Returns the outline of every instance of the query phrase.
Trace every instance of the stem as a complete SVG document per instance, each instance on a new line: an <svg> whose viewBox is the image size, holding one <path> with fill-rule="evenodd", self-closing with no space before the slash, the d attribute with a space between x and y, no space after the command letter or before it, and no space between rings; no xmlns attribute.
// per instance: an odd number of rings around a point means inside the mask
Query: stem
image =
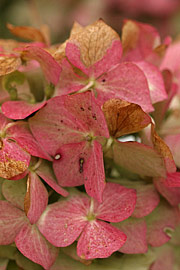
<svg viewBox="0 0 180 270"><path fill-rule="evenodd" d="M88 90L92 87L94 86L94 80L90 80L89 83L79 90L71 93L71 95L74 94L86 92Z"/></svg>
<svg viewBox="0 0 180 270"><path fill-rule="evenodd" d="M31 170L35 171L41 164L42 163L42 159L40 157L38 161L33 167L32 165Z"/></svg>

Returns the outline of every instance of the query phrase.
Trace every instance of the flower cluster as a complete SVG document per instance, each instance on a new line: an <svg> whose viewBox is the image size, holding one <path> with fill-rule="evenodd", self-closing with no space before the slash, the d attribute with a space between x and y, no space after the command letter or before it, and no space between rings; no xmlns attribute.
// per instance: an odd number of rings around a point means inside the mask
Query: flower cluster
<svg viewBox="0 0 180 270"><path fill-rule="evenodd" d="M172 43L168 36L162 43L157 30L149 25L130 20L124 22L121 39L117 33L102 20L85 27L75 23L67 40L61 45L50 45L47 33L31 27L8 25L8 29L16 36L30 40L30 43L11 40L0 40L0 101L1 105L0 124L0 269L8 269L9 260L23 269L44 269L48 270L73 269L101 269L105 263L107 269L131 269L139 269L143 264L146 270L172 269L180 267L177 253L180 248L180 212L178 207L180 200L180 77L179 69L180 42Z"/></svg>

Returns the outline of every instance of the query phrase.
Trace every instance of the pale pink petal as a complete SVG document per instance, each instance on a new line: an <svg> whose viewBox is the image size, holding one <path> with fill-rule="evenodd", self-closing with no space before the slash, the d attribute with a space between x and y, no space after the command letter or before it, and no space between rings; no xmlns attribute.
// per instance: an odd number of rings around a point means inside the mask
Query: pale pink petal
<svg viewBox="0 0 180 270"><path fill-rule="evenodd" d="M36 171L37 174L53 189L58 193L65 197L68 196L68 192L64 189L58 184L52 168L51 164L44 160L43 160L40 165Z"/></svg>
<svg viewBox="0 0 180 270"><path fill-rule="evenodd" d="M149 270L160 270L164 269L169 270L173 270L175 265L174 255L175 255L172 247L170 246L164 246L157 250L156 251L156 255L157 257L154 263L151 265Z"/></svg>
<svg viewBox="0 0 180 270"><path fill-rule="evenodd" d="M180 146L180 134L176 134L178 135L169 135L164 138L166 139L164 139L167 144L172 152L175 162L178 167L180 167L180 150L179 152Z"/></svg>
<svg viewBox="0 0 180 270"><path fill-rule="evenodd" d="M180 59L180 43L179 41L170 45L167 49L165 55L161 64L160 67L161 70L168 69L174 73L176 75L180 75L179 72L179 65L178 63Z"/></svg>
<svg viewBox="0 0 180 270"><path fill-rule="evenodd" d="M29 200L29 208L27 212L27 216L31 223L32 224L36 223L39 218L45 209L48 203L48 193L45 187L39 178L36 174L37 173L31 173L30 171L28 181L28 185L27 192L29 193L29 197L26 199Z"/></svg>
<svg viewBox="0 0 180 270"><path fill-rule="evenodd" d="M153 111L153 109L149 91L147 80L143 72L136 64L128 62L123 63L119 64L100 77L97 81L97 85L96 87L98 100L103 104L107 100L111 98L120 98L132 103L135 103L141 106L144 111L149 112Z"/></svg>
<svg viewBox="0 0 180 270"><path fill-rule="evenodd" d="M2 185L2 192L4 197L15 206L20 209L24 210L24 199L26 192L26 179L21 179L18 181L13 181L5 180Z"/></svg>
<svg viewBox="0 0 180 270"><path fill-rule="evenodd" d="M104 258L109 257L112 253L116 251L122 246L123 246L126 240L126 235L122 232L108 223L101 221L93 221L89 223L88 223L81 235L79 241L78 239L77 252L78 256L79 256L84 259L89 260L87 259Z"/></svg>
<svg viewBox="0 0 180 270"><path fill-rule="evenodd" d="M62 147L57 150L53 164L53 168L59 184L63 186L78 186L84 184L84 176L85 170L84 166L89 163L89 157L92 150L90 146L84 141L84 142L68 144L63 145Z"/></svg>
<svg viewBox="0 0 180 270"><path fill-rule="evenodd" d="M13 243L17 234L18 234L23 225L23 224L27 222L26 219L24 212L21 210L12 205L10 202L4 201L0 201L0 245L7 245Z"/></svg>
<svg viewBox="0 0 180 270"><path fill-rule="evenodd" d="M23 49L23 53L27 58L35 60L39 62L47 80L47 81L52 83L55 85L58 83L60 74L61 72L61 68L60 66L55 60L48 52L41 48L36 46L27 46L27 47Z"/></svg>
<svg viewBox="0 0 180 270"><path fill-rule="evenodd" d="M44 237L39 231L35 224L34 225L26 224L22 227L22 229L21 230L16 237L15 242L17 247L24 256L28 258L34 262L39 264L43 266L44 269L48 270L54 262L56 258L58 253L58 249L51 245Z"/></svg>
<svg viewBox="0 0 180 270"><path fill-rule="evenodd" d="M146 217L147 227L148 228L147 233L147 237L148 243L152 246L157 247L162 245L169 241L171 239L171 235L173 231L179 222L179 212L178 208L174 207L172 207L167 203L163 201L155 208L155 209L151 214Z"/></svg>
<svg viewBox="0 0 180 270"><path fill-rule="evenodd" d="M12 140L8 139L4 139L3 142L3 146L1 150L0 148L0 177L7 178L5 179L10 179L13 177L23 173L24 172L25 172L29 165L30 159L30 155L24 150L15 142Z"/></svg>
<svg viewBox="0 0 180 270"><path fill-rule="evenodd" d="M35 104L31 104L25 101L7 101L3 103L1 108L4 115L9 118L17 120L26 118L27 117L41 108L46 104L46 101L39 103Z"/></svg>
<svg viewBox="0 0 180 270"><path fill-rule="evenodd" d="M146 238L147 227L146 224L145 220L141 219L138 219L130 218L122 222L115 224L114 224L117 228L121 230L126 234L127 238L126 242L125 243L119 250L120 252L130 254L146 253L148 249Z"/></svg>
<svg viewBox="0 0 180 270"><path fill-rule="evenodd" d="M173 206L178 206L178 205L180 202L180 187L169 187L165 178L158 178L160 179L155 179L154 182L155 186L161 195Z"/></svg>
<svg viewBox="0 0 180 270"><path fill-rule="evenodd" d="M147 79L148 84L150 92L151 99L153 104L164 100L168 97L166 92L164 83L162 75L158 68L154 65L144 61L140 61L142 62L135 62L135 63L144 73Z"/></svg>
<svg viewBox="0 0 180 270"><path fill-rule="evenodd" d="M136 183L135 182L134 188L136 189L137 195L137 200L136 204L135 209L132 215L133 217L140 218L148 215L149 214L156 208L160 201L160 197L159 197L158 193L155 188L154 185L150 184L146 184L136 185Z"/></svg>
<svg viewBox="0 0 180 270"><path fill-rule="evenodd" d="M40 218L37 225L39 229L49 242L56 246L63 247L67 246L73 243L78 237L88 222L85 218L87 214L89 207L89 200L86 195L79 195L75 196L67 201L61 201L48 206Z"/></svg>
<svg viewBox="0 0 180 270"><path fill-rule="evenodd" d="M140 143L134 142L117 142L113 144L114 161L119 165L129 170L142 176L149 176L153 177L160 176L165 176L166 174L166 170L163 159L154 149L150 147Z"/></svg>
<svg viewBox="0 0 180 270"><path fill-rule="evenodd" d="M115 183L107 183L103 193L103 201L101 204L97 205L95 209L96 217L99 219L105 220L111 222L119 222L123 220L128 218L133 212L135 207L136 201L136 191L132 189L129 189L125 187Z"/></svg>
<svg viewBox="0 0 180 270"><path fill-rule="evenodd" d="M103 154L102 147L100 143L94 140L90 155L88 159L85 163L83 168L84 172L84 178L85 182L84 183L86 191L88 195L94 198L99 202L101 203L102 201L103 192L105 187L105 176L103 158Z"/></svg>
<svg viewBox="0 0 180 270"><path fill-rule="evenodd" d="M51 158L42 147L38 143L33 136L30 130L29 126L27 122L17 122L18 124L8 128L7 132L10 134L10 138L15 139L20 146L32 155L35 156L46 159L51 161L52 160Z"/></svg>

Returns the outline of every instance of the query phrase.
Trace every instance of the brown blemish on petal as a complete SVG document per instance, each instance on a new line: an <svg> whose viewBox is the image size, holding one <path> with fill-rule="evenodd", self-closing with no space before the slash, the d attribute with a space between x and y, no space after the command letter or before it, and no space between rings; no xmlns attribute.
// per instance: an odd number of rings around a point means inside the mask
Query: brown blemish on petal
<svg viewBox="0 0 180 270"><path fill-rule="evenodd" d="M28 167L26 163L22 161L18 161L10 159L7 160L7 158L6 158L6 162L2 162L1 160L0 165L0 177L7 179L9 179L20 174L24 172Z"/></svg>
<svg viewBox="0 0 180 270"><path fill-rule="evenodd" d="M80 158L79 161L79 172L82 173L83 172L84 158Z"/></svg>
<svg viewBox="0 0 180 270"><path fill-rule="evenodd" d="M26 216L28 212L30 207L30 187L31 181L30 177L28 177L27 184L27 190L24 200L24 209Z"/></svg>
<svg viewBox="0 0 180 270"><path fill-rule="evenodd" d="M0 150L2 150L3 146L3 142L1 138L0 140Z"/></svg>

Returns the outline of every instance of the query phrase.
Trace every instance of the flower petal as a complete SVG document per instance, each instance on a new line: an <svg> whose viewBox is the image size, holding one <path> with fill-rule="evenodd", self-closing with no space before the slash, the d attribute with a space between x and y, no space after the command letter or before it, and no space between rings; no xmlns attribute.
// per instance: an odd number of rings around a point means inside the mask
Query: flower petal
<svg viewBox="0 0 180 270"><path fill-rule="evenodd" d="M112 253L116 251L122 246L123 246L126 240L126 235L122 232L116 228L109 224L102 221L94 221L87 224L87 225L81 235L79 241L78 239L77 252L78 256L79 256L84 259L89 260L87 259L104 258L109 257Z"/></svg>
<svg viewBox="0 0 180 270"><path fill-rule="evenodd" d="M58 252L57 248L56 248L49 243L39 231L35 224L34 225L26 224L22 227L22 229L21 230L16 237L15 242L17 247L24 256L28 258L34 262L39 264L43 266L44 269L48 270L54 262L57 256Z"/></svg>
<svg viewBox="0 0 180 270"><path fill-rule="evenodd" d="M132 213L135 207L136 201L136 194L135 190L126 188L126 187L120 185L115 183L107 183L103 194L103 202L100 204L96 205L95 211L96 215L97 218L111 222L119 222L123 220L128 218Z"/></svg>

